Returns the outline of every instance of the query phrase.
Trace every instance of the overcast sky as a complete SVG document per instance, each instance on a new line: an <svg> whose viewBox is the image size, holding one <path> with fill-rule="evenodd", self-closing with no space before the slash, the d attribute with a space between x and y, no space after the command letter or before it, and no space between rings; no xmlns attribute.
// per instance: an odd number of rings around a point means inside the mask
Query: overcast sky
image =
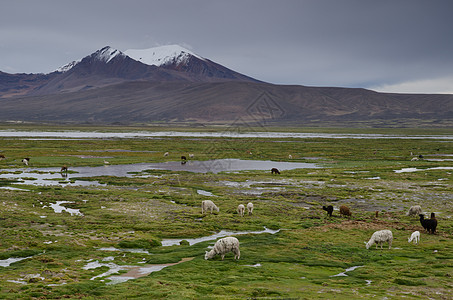
<svg viewBox="0 0 453 300"><path fill-rule="evenodd" d="M179 44L200 55L241 73L269 83L315 86L358 87L391 92L428 93L453 93L453 0L127 0L0 0L0 71L11 73L48 73L67 63L84 57L107 45L122 51L129 49L142 49L171 44Z"/></svg>

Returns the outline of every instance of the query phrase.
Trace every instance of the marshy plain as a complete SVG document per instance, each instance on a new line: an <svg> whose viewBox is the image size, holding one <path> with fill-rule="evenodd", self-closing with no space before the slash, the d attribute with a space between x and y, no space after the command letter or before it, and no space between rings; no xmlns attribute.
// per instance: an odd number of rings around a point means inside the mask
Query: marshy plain
<svg viewBox="0 0 453 300"><path fill-rule="evenodd" d="M453 295L453 130L394 129L268 129L256 128L254 134L238 135L221 128L199 129L165 129L167 134L149 134L163 129L135 128L82 128L63 130L52 128L31 127L18 130L27 134L0 134L0 211L0 299L282 299L358 299L374 297L381 299L451 299ZM240 242L241 258L235 261L232 253L206 261L203 254L222 236L236 236ZM412 205L420 205L427 218L433 211L438 221L437 234L428 234L421 225L418 217L405 215ZM391 249L364 248L374 231L391 229L394 239ZM201 214L202 200L212 200L219 208L219 212ZM254 203L253 215L238 216L237 205ZM407 243L411 233L417 230L422 234L419 245ZM340 205L347 205L353 214L349 217L339 216ZM333 217L328 217L322 206L334 206ZM42 135L43 131L60 132L59 136ZM280 174L270 174L273 167L280 169ZM0 131L17 132L6 127ZM21 161L30 158L27 166Z"/></svg>

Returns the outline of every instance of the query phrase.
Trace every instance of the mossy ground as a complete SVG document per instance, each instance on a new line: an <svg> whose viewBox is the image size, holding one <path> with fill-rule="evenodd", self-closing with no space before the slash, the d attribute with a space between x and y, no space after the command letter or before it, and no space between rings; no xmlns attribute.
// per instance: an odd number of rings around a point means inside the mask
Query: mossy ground
<svg viewBox="0 0 453 300"><path fill-rule="evenodd" d="M258 138L249 139L173 138L153 139L30 140L15 138L0 138L0 150L7 158L0 161L0 168L23 168L22 157L30 157L33 167L55 167L57 172L61 166L100 166L107 159L111 165L176 160L182 155L194 154L197 160L224 158L289 161L288 154L293 162L318 162L324 168L285 170L279 175L271 175L269 171L248 171L216 174L148 170L132 177L103 176L85 179L107 183L106 187L49 186L15 185L14 180L0 179L1 187L19 187L27 191L0 189L0 260L12 257L31 257L0 269L0 299L58 298L109 299L286 299L357 299L375 297L393 299L451 299L453 295L453 199L452 170L438 169L408 173L395 173L403 168L453 167L453 161L429 161L428 157L445 158L441 154L452 154L451 140L433 139L280 139ZM224 259L204 260L204 252L214 241L165 247L157 246L162 239L171 238L185 239L210 235L221 230L240 231L256 231L264 228L281 229L277 234L258 234L238 235L241 245L241 260L234 261L230 253ZM158 272L116 285L105 285L108 280L90 279L107 271L107 267L87 270L83 269L89 260L100 260L113 256L116 265L129 265L174 263L191 256L193 260L168 267ZM408 208L419 203L425 212L437 212L438 233L432 236L424 232L417 218L405 216ZM395 238L392 249L366 249L364 244L373 232L382 229L392 229ZM320 208L326 204L350 206L352 218L341 218L335 210L332 219ZM70 201L64 206L80 210L83 216L55 212L48 206L57 201ZM220 207L220 213L202 215L200 205L203 199L211 199ZM256 207L252 216L239 217L236 212L237 204L253 202ZM152 254L140 253L100 251L102 247L145 248ZM422 232L420 245L408 244L407 239L415 229ZM410 152L425 155L425 160L411 161ZM353 266L361 266L344 276L334 276ZM199 189L213 193L215 198L196 193Z"/></svg>

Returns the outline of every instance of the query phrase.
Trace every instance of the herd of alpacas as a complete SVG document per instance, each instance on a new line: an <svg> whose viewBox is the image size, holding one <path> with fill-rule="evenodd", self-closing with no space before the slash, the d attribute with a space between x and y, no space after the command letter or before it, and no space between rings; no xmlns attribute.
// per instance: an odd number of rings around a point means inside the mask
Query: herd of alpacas
<svg viewBox="0 0 453 300"><path fill-rule="evenodd" d="M225 254L232 252L234 253L234 259L239 259L240 255L239 242L237 238L233 237L226 237L218 240L210 252L206 251L205 259L211 259L217 255L220 255L223 261ZM438 222L435 217L435 213L431 213L430 219L425 219L420 205L411 206L406 215L409 216L419 216L420 223L427 233L435 234ZM385 229L374 232L368 242L365 242L367 250L374 244L376 244L376 250L380 245L381 250L384 243L388 243L389 249L391 249L393 239L393 235L391 231L387 229ZM219 212L219 208L210 200L203 200L201 206L203 215L209 211L211 214L215 211ZM239 204L237 208L237 214L243 218L246 207L249 217L253 212L253 203L249 202L246 206ZM417 245L420 241L420 231L414 231L408 239L409 243L413 242ZM339 209L340 216L351 217L352 214L348 206L342 205ZM326 211L328 217L332 217L334 209L335 208L331 205L321 207ZM22 161L27 167L29 164L30 158L26 157ZM271 168L271 174L280 174L279 170L275 168ZM59 172L68 172L68 168L64 165ZM181 156L181 160L185 162L187 158L185 156ZM0 159L4 159L5 155L0 155ZM378 216L378 210L375 213L376 219ZM168 151L163 156L169 156ZM193 159L193 153L188 156Z"/></svg>
<svg viewBox="0 0 453 300"><path fill-rule="evenodd" d="M435 217L435 213L431 213L430 219L425 219L420 205L416 205L411 207L407 213L407 216L419 216L421 225L425 229L427 233L435 234L437 226L437 220ZM366 246L366 249L368 249L374 244L376 244L376 250L380 245L381 250L384 243L388 243L390 250L392 245L393 239L393 235L391 231L387 229L383 229L385 230L380 230L373 233L369 241L365 242ZM409 243L413 242L417 245L420 241L420 231L414 231L408 239ZM339 210L341 216L352 216L349 208L345 206L341 206ZM327 216L331 217L334 210L333 205L328 205L321 208L327 212ZM378 216L378 212L376 212L376 217Z"/></svg>
<svg viewBox="0 0 453 300"><path fill-rule="evenodd" d="M240 258L240 251L238 238L232 237L226 237L218 240L210 251L206 251L205 255L205 259L211 259L220 254L222 261L226 253L233 252L235 260ZM389 250L391 249L393 238L392 230L384 229L374 232L368 242L364 242L368 250L374 243L377 250L379 245L382 250L384 243L388 243ZM437 226L437 220L434 213L431 213L431 219L425 219L420 206L417 205L410 208L407 214L409 216L415 216L419 215L421 224L427 233L435 234ZM202 214L215 211L219 212L219 208L210 200L204 200L202 203ZM248 214L252 216L253 210L253 203L249 202L245 207L243 203L238 205L237 210L238 215L242 217L244 216L245 208L247 208ZM420 241L420 231L414 231L408 239L408 242L418 244ZM349 207L343 205L339 208L340 216L351 217L352 214ZM331 217L334 210L332 204L321 208L327 212L327 216Z"/></svg>

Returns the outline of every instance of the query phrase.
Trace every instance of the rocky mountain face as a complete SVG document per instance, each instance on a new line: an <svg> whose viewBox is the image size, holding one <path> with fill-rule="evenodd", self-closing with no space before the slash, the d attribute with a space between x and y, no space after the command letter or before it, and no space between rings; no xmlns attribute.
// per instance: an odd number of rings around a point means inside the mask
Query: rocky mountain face
<svg viewBox="0 0 453 300"><path fill-rule="evenodd" d="M0 72L0 122L12 121L109 124L147 124L159 122L208 123L233 124L238 122L263 125L314 125L369 122L374 119L377 124L403 126L405 121L439 124L447 127L453 118L453 95L424 95L379 93L363 89L335 88L277 85L262 82L229 69L178 46L167 46L152 49L120 51L109 47L105 47L79 60L70 63L49 74L9 74Z"/></svg>

